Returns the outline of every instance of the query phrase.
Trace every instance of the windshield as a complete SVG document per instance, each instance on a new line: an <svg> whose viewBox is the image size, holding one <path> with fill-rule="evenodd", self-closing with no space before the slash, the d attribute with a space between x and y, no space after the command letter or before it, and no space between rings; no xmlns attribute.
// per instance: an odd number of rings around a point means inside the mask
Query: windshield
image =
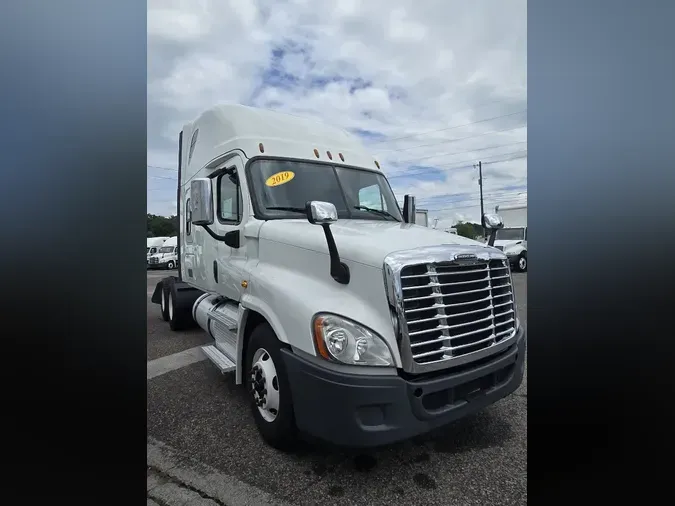
<svg viewBox="0 0 675 506"><path fill-rule="evenodd" d="M385 177L380 173L373 171L306 162L299 162L284 160L257 160L250 165L250 172L255 200L264 218L306 218L299 210L304 210L306 202L312 200L334 203L340 219L356 219L402 221L401 213L392 191ZM281 207L288 209L271 209Z"/></svg>
<svg viewBox="0 0 675 506"><path fill-rule="evenodd" d="M497 231L496 240L524 240L524 228L505 228Z"/></svg>
<svg viewBox="0 0 675 506"><path fill-rule="evenodd" d="M168 246L170 247L162 247L159 249L159 253L169 253L173 252L174 248L173 246Z"/></svg>

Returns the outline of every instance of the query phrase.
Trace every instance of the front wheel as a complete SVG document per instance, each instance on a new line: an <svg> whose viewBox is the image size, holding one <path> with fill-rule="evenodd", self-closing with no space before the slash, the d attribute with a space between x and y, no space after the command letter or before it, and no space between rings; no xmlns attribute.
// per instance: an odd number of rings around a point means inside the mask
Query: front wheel
<svg viewBox="0 0 675 506"><path fill-rule="evenodd" d="M176 264L172 261L169 261L167 264L167 269L172 270L174 269L175 265Z"/></svg>
<svg viewBox="0 0 675 506"><path fill-rule="evenodd" d="M521 272L526 272L527 270L527 255L525 252L521 253L517 260L517 269Z"/></svg>
<svg viewBox="0 0 675 506"><path fill-rule="evenodd" d="M282 451L291 450L297 441L297 432L294 415L290 388L281 352L281 344L270 326L265 322L254 329L247 346L246 361L246 385L250 395L253 416L257 427L264 440L271 446Z"/></svg>

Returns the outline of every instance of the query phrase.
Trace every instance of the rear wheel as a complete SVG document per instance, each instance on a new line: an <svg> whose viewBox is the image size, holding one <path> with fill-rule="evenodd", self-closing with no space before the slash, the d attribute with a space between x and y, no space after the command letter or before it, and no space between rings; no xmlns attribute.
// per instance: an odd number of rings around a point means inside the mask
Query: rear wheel
<svg viewBox="0 0 675 506"><path fill-rule="evenodd" d="M256 425L263 438L270 446L283 451L291 450L297 442L297 432L294 415L290 388L281 352L281 344L269 324L263 323L254 329L247 345L245 378L247 388L250 394L252 411Z"/></svg>
<svg viewBox="0 0 675 506"><path fill-rule="evenodd" d="M161 313L163 321L169 321L168 297L168 282L163 282L161 290Z"/></svg>
<svg viewBox="0 0 675 506"><path fill-rule="evenodd" d="M190 322L191 315L186 314L186 310L178 305L177 290L174 280L170 280L167 284L167 307L168 319L171 330L176 331L185 329L190 325L191 321Z"/></svg>

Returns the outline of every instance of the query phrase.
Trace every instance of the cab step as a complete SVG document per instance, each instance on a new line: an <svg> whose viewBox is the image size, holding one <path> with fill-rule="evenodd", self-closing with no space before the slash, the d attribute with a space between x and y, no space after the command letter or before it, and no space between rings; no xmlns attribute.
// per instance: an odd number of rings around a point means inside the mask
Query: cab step
<svg viewBox="0 0 675 506"><path fill-rule="evenodd" d="M235 371L237 365L229 358L214 346L210 345L201 348L206 357L210 359L219 369L221 373L225 373Z"/></svg>

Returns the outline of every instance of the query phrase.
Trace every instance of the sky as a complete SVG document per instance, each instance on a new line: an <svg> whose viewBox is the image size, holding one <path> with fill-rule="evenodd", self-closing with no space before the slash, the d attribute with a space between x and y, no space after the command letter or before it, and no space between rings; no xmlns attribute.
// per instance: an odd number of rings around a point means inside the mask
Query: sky
<svg viewBox="0 0 675 506"><path fill-rule="evenodd" d="M183 125L217 103L236 103L318 118L356 134L379 162L400 202L406 193L417 196L417 207L428 209L430 224L436 219L438 228L450 227L459 220L479 222L480 212L477 161L482 161L485 209L527 202L527 147L526 0L203 0L148 0L148 212L168 216L176 213L175 197L178 135Z"/></svg>

